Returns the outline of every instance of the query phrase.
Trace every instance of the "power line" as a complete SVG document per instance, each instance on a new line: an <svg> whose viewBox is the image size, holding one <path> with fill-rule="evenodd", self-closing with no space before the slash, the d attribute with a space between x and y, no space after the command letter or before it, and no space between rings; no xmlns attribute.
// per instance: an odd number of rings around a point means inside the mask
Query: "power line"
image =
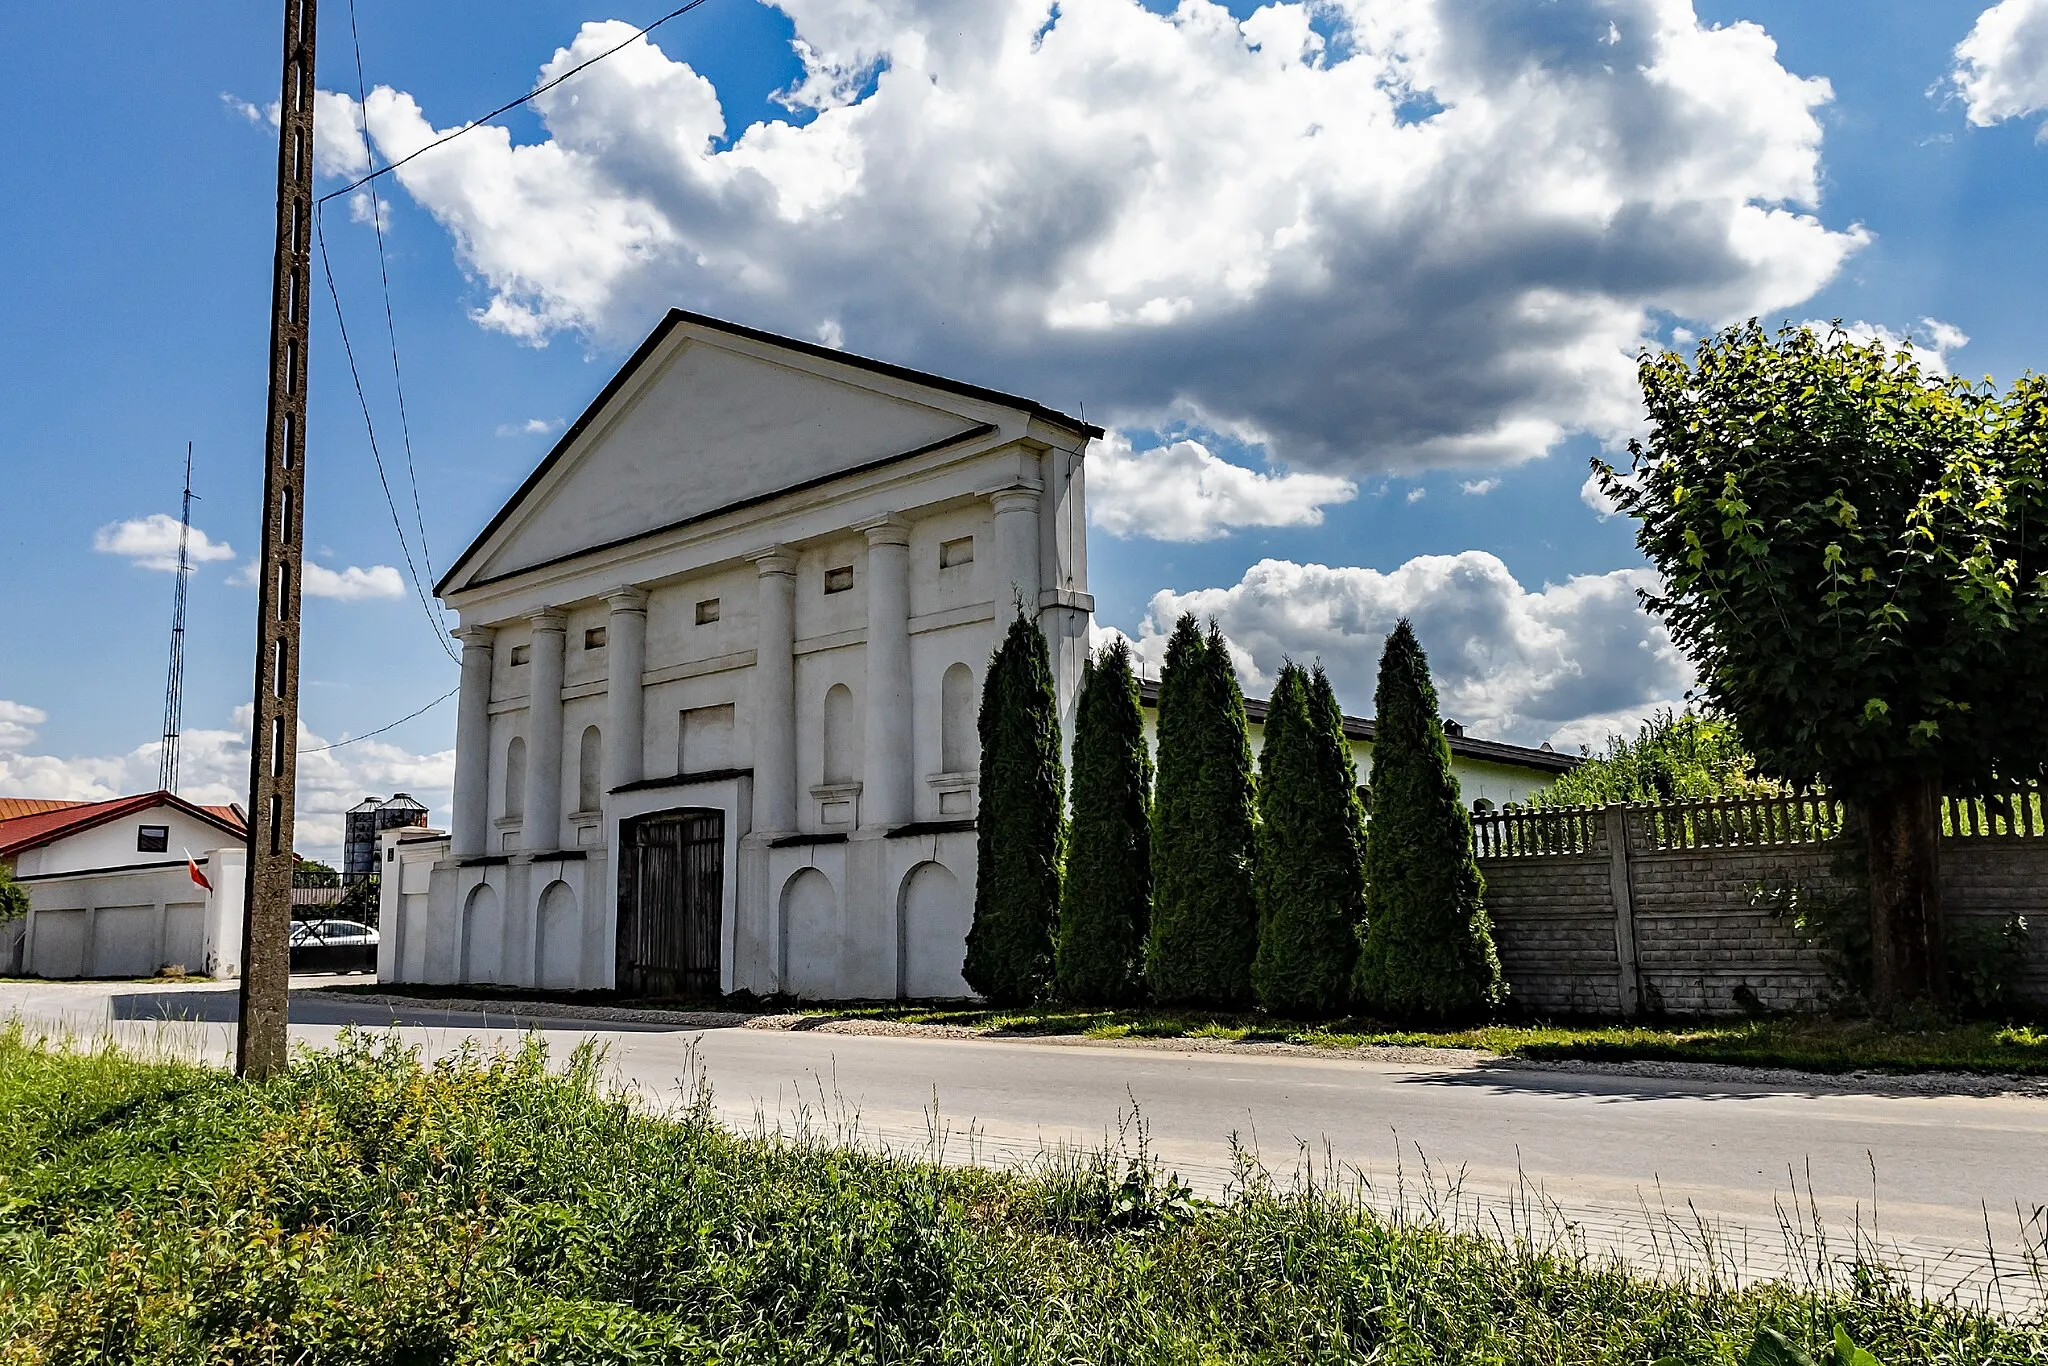
<svg viewBox="0 0 2048 1366"><path fill-rule="evenodd" d="M526 103L644 37L657 28L707 2L690 0L640 29L625 40L546 81L470 123L317 199L315 207L315 228L323 272L379 478L417 598L427 616L438 643L453 663L460 660L447 641L443 622L436 617L419 572L390 485L344 315L324 235L324 213L329 201L359 189L425 153ZM421 556L432 574L409 437L390 300L388 271L381 227L380 201L372 190L372 220L378 243L386 316L412 493L421 541ZM355 42L362 138L366 154L370 153L366 113L366 92L354 3L350 0L351 29Z"/></svg>
<svg viewBox="0 0 2048 1366"><path fill-rule="evenodd" d="M319 202L322 206L329 200L349 193L408 163L412 160L461 136L538 97L595 64L622 50L668 22L699 7L707 0L688 0L688 2L662 16L613 47L534 87L525 94L500 106L481 117L393 162L374 170L349 184L322 197Z"/></svg>
<svg viewBox="0 0 2048 1366"><path fill-rule="evenodd" d="M421 506L396 338L388 269L388 258L382 228L382 205L376 187L369 188L371 207L371 220L376 239L384 305L396 396L416 523L421 545L421 558L430 580L436 577ZM367 130L366 113L367 97L355 0L349 0L349 13L358 87L358 120L366 165L373 155Z"/></svg>
<svg viewBox="0 0 2048 1366"><path fill-rule="evenodd" d="M417 710L386 725L360 735L333 744L296 751L301 756L326 752L359 742L391 730L426 713L460 692L459 685Z"/></svg>

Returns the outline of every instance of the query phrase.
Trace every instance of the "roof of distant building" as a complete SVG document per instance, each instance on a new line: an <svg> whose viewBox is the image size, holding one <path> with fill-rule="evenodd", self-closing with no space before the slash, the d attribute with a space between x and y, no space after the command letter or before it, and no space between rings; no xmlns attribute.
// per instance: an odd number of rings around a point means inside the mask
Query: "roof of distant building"
<svg viewBox="0 0 2048 1366"><path fill-rule="evenodd" d="M97 802L61 802L19 798L0 799L0 854L0 858L10 858L18 853L132 815L141 814L160 806L169 806L211 823L238 839L247 839L246 817L238 806L211 806L192 803L166 790ZM40 808L9 816L18 807Z"/></svg>
<svg viewBox="0 0 2048 1366"><path fill-rule="evenodd" d="M1454 722L1446 725L1446 740L1453 755L1472 761L1527 768L1554 774L1569 772L1585 762L1581 756L1558 753L1547 747L1534 748L1465 736L1461 726L1453 731ZM1377 724L1371 719L1347 715L1343 718L1346 737L1352 740L1373 743ZM1268 700L1246 697L1245 704L1248 722L1263 725L1268 707ZM1157 708L1160 685L1157 680L1145 679L1140 684L1142 706Z"/></svg>

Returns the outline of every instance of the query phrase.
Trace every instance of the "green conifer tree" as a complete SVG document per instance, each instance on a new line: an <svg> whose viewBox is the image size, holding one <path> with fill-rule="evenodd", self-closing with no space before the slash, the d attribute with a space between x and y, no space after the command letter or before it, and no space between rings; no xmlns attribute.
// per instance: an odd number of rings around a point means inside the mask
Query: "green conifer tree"
<svg viewBox="0 0 2048 1366"><path fill-rule="evenodd" d="M1260 934L1252 981L1260 1003L1271 1011L1300 1016L1328 1015L1340 1009L1349 997L1365 897L1363 814L1356 791L1356 773L1333 688L1320 666L1311 675L1290 662L1284 666L1268 707L1259 772L1259 850L1258 879Z"/></svg>
<svg viewBox="0 0 2048 1366"><path fill-rule="evenodd" d="M1020 610L986 672L979 719L981 753L975 908L962 973L975 992L998 1004L1023 1005L1043 997L1052 980L1060 888L1063 782L1056 700L1046 637Z"/></svg>
<svg viewBox="0 0 2048 1366"><path fill-rule="evenodd" d="M1376 728L1370 786L1372 808L1367 847L1367 929L1356 972L1357 995L1368 1010L1389 1020L1434 1022L1481 1017L1498 1005L1506 993L1483 902L1483 883L1472 853L1469 815L1461 801L1425 655L1405 618L1386 639L1376 691Z"/></svg>
<svg viewBox="0 0 2048 1366"><path fill-rule="evenodd" d="M1078 697L1067 862L1063 881L1056 968L1060 992L1067 1000L1089 1005L1124 1005L1139 1000L1152 892L1150 811L1151 762L1143 731L1139 686L1127 642L1119 638L1088 662Z"/></svg>
<svg viewBox="0 0 2048 1366"><path fill-rule="evenodd" d="M1213 623L1205 639L1191 614L1181 617L1169 642L1159 704L1159 747L1153 842L1154 906L1146 958L1147 984L1161 1002L1229 1007L1250 1003L1250 972L1257 945L1258 925L1253 879L1255 861L1251 755L1243 700L1223 637Z"/></svg>

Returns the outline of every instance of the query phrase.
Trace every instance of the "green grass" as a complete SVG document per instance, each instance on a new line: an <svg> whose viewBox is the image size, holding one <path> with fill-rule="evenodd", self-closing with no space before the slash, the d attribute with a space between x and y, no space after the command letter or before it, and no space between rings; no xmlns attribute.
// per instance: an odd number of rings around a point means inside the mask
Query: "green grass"
<svg viewBox="0 0 2048 1366"><path fill-rule="evenodd" d="M557 1001L633 1007L787 1012L827 1019L872 1020L958 1026L993 1035L1168 1039L1184 1038L1329 1047L1397 1046L1472 1049L1527 1060L1674 1061L1789 1068L1826 1073L1947 1071L2034 1076L2048 1075L2048 1028L1977 1021L1901 1023L1807 1015L1630 1026L1589 1024L1500 1024L1461 1030L1418 1031L1389 1028L1369 1020L1290 1021L1259 1014L1215 1013L1146 1008L1111 1010L1050 1006L1011 1010L962 1003L866 1002L827 1004L761 1002L748 997L684 1002L634 1000L609 992L553 993L512 988L465 988L463 994L486 999ZM444 997L456 988L365 984L328 990Z"/></svg>
<svg viewBox="0 0 2048 1366"><path fill-rule="evenodd" d="M1201 1203L1142 1161L1051 1160L1033 1177L936 1167L807 1141L739 1136L713 1123L706 1096L677 1118L654 1117L606 1092L595 1054L552 1072L538 1043L511 1058L462 1057L426 1066L396 1045L349 1038L332 1054L300 1054L288 1078L250 1087L203 1068L41 1047L14 1029L0 1034L0 1362L9 1363L939 1363L1556 1363L1733 1362L1766 1325L1817 1348L1841 1325L1885 1362L2020 1363L2048 1358L2048 1330L1919 1301L1886 1276L1864 1268L1827 1288L1671 1286L1592 1262L1376 1218L1327 1188L1281 1187L1249 1171L1225 1201Z"/></svg>

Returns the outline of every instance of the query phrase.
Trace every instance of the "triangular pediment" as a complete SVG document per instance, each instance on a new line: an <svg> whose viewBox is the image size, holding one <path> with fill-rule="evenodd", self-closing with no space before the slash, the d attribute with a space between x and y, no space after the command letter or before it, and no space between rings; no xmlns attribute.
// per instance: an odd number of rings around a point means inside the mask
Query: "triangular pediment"
<svg viewBox="0 0 2048 1366"><path fill-rule="evenodd" d="M944 391L919 392L912 386L864 382L859 372L795 353L785 358L759 346L725 345L720 337L686 330L650 339L650 349L627 367L457 565L442 590L476 584L669 528L986 430L982 416L961 412Z"/></svg>

